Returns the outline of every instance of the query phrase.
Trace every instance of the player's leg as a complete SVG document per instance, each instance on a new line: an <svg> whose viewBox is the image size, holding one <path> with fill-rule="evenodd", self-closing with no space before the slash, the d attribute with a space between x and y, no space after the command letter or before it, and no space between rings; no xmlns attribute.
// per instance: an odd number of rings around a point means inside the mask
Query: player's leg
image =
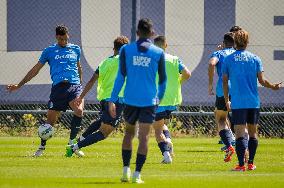
<svg viewBox="0 0 284 188"><path fill-rule="evenodd" d="M141 179L141 171L147 157L148 147L149 135L151 126L155 119L155 115L156 107L154 106L149 106L151 107L146 107L140 108L138 122L139 120L139 130L138 135L139 143L137 153L136 162L136 166L135 171L132 178L132 182L135 183L144 183Z"/></svg>
<svg viewBox="0 0 284 188"><path fill-rule="evenodd" d="M255 170L256 168L256 166L254 164L254 159L258 145L257 132L257 126L259 118L259 109L249 109L248 118L248 130L249 138L248 145L249 155L248 166L248 170Z"/></svg>
<svg viewBox="0 0 284 188"><path fill-rule="evenodd" d="M245 171L245 167L244 165L245 161L244 160L247 142L247 140L245 136L247 119L247 109L233 109L232 112L234 125L236 137L236 151L239 164L233 169L231 170L238 171Z"/></svg>
<svg viewBox="0 0 284 188"><path fill-rule="evenodd" d="M225 151L226 153L224 159L225 162L227 162L231 161L232 156L235 152L235 149L232 147L231 142L231 134L229 128L228 122L227 115L228 112L223 110L216 110L216 121L218 126L219 132L219 134L223 143L224 143L226 147Z"/></svg>
<svg viewBox="0 0 284 188"><path fill-rule="evenodd" d="M159 112L161 113L156 114L156 120L153 124L153 126L155 133L155 137L161 152L163 156L162 164L163 163L171 163L172 161L172 159L170 155L170 151L166 139L165 135L163 134L164 124L164 120L161 115L164 112Z"/></svg>
<svg viewBox="0 0 284 188"><path fill-rule="evenodd" d="M130 170L130 162L132 155L132 149L133 149L132 145L132 141L135 135L135 128L136 122L138 118L139 113L139 109L135 107L127 105L125 105L124 114L123 112L125 123L125 131L122 144L122 152L123 170L123 174L121 180L123 182L129 182L130 180L131 171Z"/></svg>
<svg viewBox="0 0 284 188"><path fill-rule="evenodd" d="M102 122L101 119L96 119L98 120L94 120L91 124L91 125L87 127L87 128L82 134L79 139L80 141L84 140L87 136L97 131L100 127Z"/></svg>
<svg viewBox="0 0 284 188"><path fill-rule="evenodd" d="M60 113L59 111L53 110L48 110L47 115L47 122L46 120L45 124L50 124L52 127L56 122ZM48 141L41 139L41 143L39 147L35 153L34 154L35 157L38 157L42 155L45 149L46 143Z"/></svg>

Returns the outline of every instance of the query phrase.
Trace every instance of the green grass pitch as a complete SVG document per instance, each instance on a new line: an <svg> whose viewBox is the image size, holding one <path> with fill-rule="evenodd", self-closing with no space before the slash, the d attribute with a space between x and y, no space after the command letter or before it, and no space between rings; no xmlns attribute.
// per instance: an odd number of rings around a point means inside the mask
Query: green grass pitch
<svg viewBox="0 0 284 188"><path fill-rule="evenodd" d="M167 165L161 164L161 155L154 139L151 137L148 157L146 163L143 168L142 174L142 178L146 183L142 185L137 185L129 183L120 183L120 177L122 172L121 151L121 147L122 137L113 137L89 147L83 149L86 155L86 158L78 158L74 156L71 158L64 158L66 138L54 138L49 141L44 156L37 158L31 157L39 142L38 138L34 137L0 137L0 188L13 187L25 187L68 188L73 187L77 188L86 187L154 187L165 188L172 187L176 188L180 187L185 188L200 187L240 187L244 188L255 187L284 187L284 139L260 139L258 151L255 159L255 163L257 167L256 171L238 172L231 172L230 170L236 163L236 156L234 156L233 161L229 163L224 163L223 158L224 154L220 150L221 145L217 144L219 138L174 138L175 156L173 164ZM132 172L135 168L135 164L137 141L135 138L134 151L132 155L131 166Z"/></svg>

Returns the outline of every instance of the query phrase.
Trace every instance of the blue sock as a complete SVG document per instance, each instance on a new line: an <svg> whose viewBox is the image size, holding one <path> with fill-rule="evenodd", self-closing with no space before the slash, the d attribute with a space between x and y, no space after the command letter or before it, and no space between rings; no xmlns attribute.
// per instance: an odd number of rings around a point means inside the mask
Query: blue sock
<svg viewBox="0 0 284 188"><path fill-rule="evenodd" d="M87 136L83 141L79 141L78 143L78 147L80 148L88 146L97 142L105 139L105 137L101 131L98 131L94 133Z"/></svg>
<svg viewBox="0 0 284 188"><path fill-rule="evenodd" d="M132 153L132 150L126 150L122 149L122 156L123 162L123 166L128 166L129 167L130 166L130 162Z"/></svg>
<svg viewBox="0 0 284 188"><path fill-rule="evenodd" d="M236 151L239 163L239 166L244 166L244 159L246 147L245 146L246 139L242 137L241 137L237 139L236 142Z"/></svg>
<svg viewBox="0 0 284 188"><path fill-rule="evenodd" d="M45 146L47 141L42 139L41 140L41 146Z"/></svg>
<svg viewBox="0 0 284 188"><path fill-rule="evenodd" d="M256 152L258 145L258 140L255 138L250 137L248 143L249 154L249 158L248 162L249 164L253 164L253 162Z"/></svg>
<svg viewBox="0 0 284 188"><path fill-rule="evenodd" d="M141 172L143 166L146 160L146 155L141 154L137 153L136 163L136 167L135 171L140 172Z"/></svg>
<svg viewBox="0 0 284 188"><path fill-rule="evenodd" d="M71 122L71 126L70 139L71 140L75 139L81 127L81 125L82 117L77 117L79 116L74 115Z"/></svg>
<svg viewBox="0 0 284 188"><path fill-rule="evenodd" d="M95 121L84 131L85 132L81 135L85 138L89 135L95 132L100 128L101 124L101 120L99 119Z"/></svg>
<svg viewBox="0 0 284 188"><path fill-rule="evenodd" d="M164 134L166 138L171 138L171 136L169 130L163 130L163 134Z"/></svg>
<svg viewBox="0 0 284 188"><path fill-rule="evenodd" d="M224 129L220 131L219 134L223 143L225 144L228 149L231 145L231 134L229 130L228 129Z"/></svg>
<svg viewBox="0 0 284 188"><path fill-rule="evenodd" d="M165 142L162 142L158 143L158 145L162 154L163 155L165 151L169 151L169 148L167 143Z"/></svg>

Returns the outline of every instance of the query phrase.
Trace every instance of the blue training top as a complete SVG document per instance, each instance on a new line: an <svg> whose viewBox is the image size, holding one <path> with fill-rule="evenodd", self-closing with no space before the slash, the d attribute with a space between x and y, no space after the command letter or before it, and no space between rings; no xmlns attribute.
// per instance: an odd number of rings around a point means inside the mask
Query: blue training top
<svg viewBox="0 0 284 188"><path fill-rule="evenodd" d="M217 73L218 77L218 81L216 87L216 95L219 97L223 97L224 95L223 91L222 74L222 65L224 64L224 60L226 56L236 51L235 50L234 48L224 48L224 49L216 51L217 52L212 53L211 57L209 58L213 58L214 57L218 59L218 63L216 65ZM230 92L230 87L231 85L229 80L229 82L229 90Z"/></svg>
<svg viewBox="0 0 284 188"><path fill-rule="evenodd" d="M130 105L140 107L150 106L157 105L159 100L163 98L165 92L166 86L165 56L163 50L153 45L150 39L139 39L139 40L130 44L123 46L120 51L119 62L119 68L117 76L112 93L110 101L115 102L118 100L118 95L126 78L126 84L124 92L124 103ZM158 91L157 93L156 79L156 75L157 71L159 75Z"/></svg>
<svg viewBox="0 0 284 188"><path fill-rule="evenodd" d="M257 82L258 84L257 74L263 71L262 63L260 58L250 52L243 50L238 50L233 53L229 55L225 58L223 69L222 68L223 75L227 75L231 82L231 88L230 92L231 96L231 108L234 109L260 108L260 101L258 93L258 89Z"/></svg>
<svg viewBox="0 0 284 188"><path fill-rule="evenodd" d="M68 43L65 47L62 47L57 44L52 45L44 49L39 59L39 62L43 64L48 63L50 67L50 71L51 79L53 83L53 85L55 85L65 80L68 80L70 84L71 83L76 84L80 84L80 78L78 70L77 62L80 61L80 57L81 51L80 47L77 45L72 44Z"/></svg>

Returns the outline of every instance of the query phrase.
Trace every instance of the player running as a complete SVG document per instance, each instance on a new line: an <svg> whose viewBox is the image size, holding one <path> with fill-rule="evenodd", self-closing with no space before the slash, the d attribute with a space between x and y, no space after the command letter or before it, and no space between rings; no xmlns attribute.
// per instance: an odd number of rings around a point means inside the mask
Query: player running
<svg viewBox="0 0 284 188"><path fill-rule="evenodd" d="M129 42L128 38L124 36L118 36L114 41L114 45L113 49L114 53L113 56L107 58L101 62L92 77L87 84L82 93L76 100L79 105L85 96L91 89L98 79L97 94L97 98L100 102L101 107L100 118L92 123L82 135L79 139L80 141L76 144L66 146L66 157L71 157L73 153L80 155L79 149L90 145L105 139L119 124L124 105L123 104L122 92L120 92L120 97L118 101L116 101L116 117L112 118L109 113L108 106L108 102L110 98L113 87L118 70L119 62L119 51L121 47Z"/></svg>
<svg viewBox="0 0 284 188"><path fill-rule="evenodd" d="M165 53L166 70L167 78L167 82L166 89L163 100L162 100L156 111L155 123L154 121L153 125L155 132L155 137L163 157L162 163L172 163L173 149L173 145L171 139L170 133L167 126L168 122L170 118L171 112L177 110L177 105L180 105L182 101L181 84L185 81L189 79L191 75L190 71L185 66L179 58L179 57L175 56ZM154 40L154 44L164 50L167 48L167 44L165 36L157 36Z"/></svg>
<svg viewBox="0 0 284 188"><path fill-rule="evenodd" d="M132 183L143 183L140 173L145 162L148 150L148 143L151 124L154 123L156 106L163 98L165 92L166 86L165 56L163 50L155 46L150 39L153 35L153 22L149 19L140 19L138 25L137 34L139 38L136 42L126 45L120 50L119 69L109 105L109 109L112 117L116 117L116 107L115 103L118 99L118 95L125 81L126 82L124 94L125 109L124 110L124 117L126 126L122 146L123 171L122 182L126 182L130 181L130 163L132 152L132 143L135 133L135 128L136 122L138 122L139 130L138 137L139 143L136 160L136 168L132 178ZM159 74L158 90L157 92L156 79L156 74Z"/></svg>
<svg viewBox="0 0 284 188"><path fill-rule="evenodd" d="M209 95L215 95L213 91L213 79L215 68L216 67L217 68L218 80L216 88L216 93L215 111L214 111L216 123L218 127L219 134L223 143L224 143L226 147L225 149L226 155L225 153L224 161L227 162L231 161L232 156L235 152L235 150L232 145L233 139L233 135L231 131L230 130L230 122L228 118L228 112L227 110L223 92L222 81L222 67L224 63L224 59L230 54L234 52L236 50L233 48L234 44L234 40L232 31L227 33L225 33L223 41L223 49L217 51L212 54L210 59L209 61L208 72L209 82L208 91ZM229 82L229 86L230 88L230 84Z"/></svg>
<svg viewBox="0 0 284 188"><path fill-rule="evenodd" d="M276 90L277 90L281 87L281 83L272 84L264 78L262 62L260 58L252 53L246 50L249 40L248 32L244 30L240 30L235 33L234 38L236 51L226 57L222 70L223 76L223 88L226 105L228 110L232 109L232 115L236 136L236 151L239 163L232 171L244 171L246 170L244 158L246 147L246 142L248 142L249 158L247 169L250 170L255 170L254 159L258 145L257 134L257 126L259 118L260 101L258 92L257 79L262 86ZM248 128L249 141L246 140L245 134L246 124ZM229 97L229 86L228 79L231 83L230 93L231 99Z"/></svg>

